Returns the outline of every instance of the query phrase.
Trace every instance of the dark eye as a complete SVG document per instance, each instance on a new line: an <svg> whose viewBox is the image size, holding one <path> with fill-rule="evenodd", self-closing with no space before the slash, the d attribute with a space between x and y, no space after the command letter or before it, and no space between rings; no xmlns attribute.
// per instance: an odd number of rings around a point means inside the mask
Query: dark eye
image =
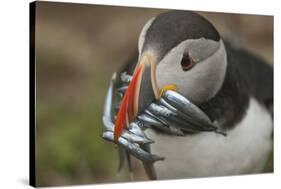
<svg viewBox="0 0 281 189"><path fill-rule="evenodd" d="M182 60L181 61L181 66L184 72L185 71L186 71L190 69L195 65L195 61L190 57L188 53L185 53L183 56Z"/></svg>

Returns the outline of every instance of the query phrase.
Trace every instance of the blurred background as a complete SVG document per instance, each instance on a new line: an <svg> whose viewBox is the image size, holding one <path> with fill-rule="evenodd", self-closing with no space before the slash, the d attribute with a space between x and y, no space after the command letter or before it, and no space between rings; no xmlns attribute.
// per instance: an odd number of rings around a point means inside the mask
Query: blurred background
<svg viewBox="0 0 281 189"><path fill-rule="evenodd" d="M118 158L116 146L101 139L103 103L111 75L128 60L137 47L138 36L143 26L148 19L166 10L143 8L85 5L47 2L37 2L36 9L36 24L35 28L36 36L36 156L36 176L38 186L69 185L118 182L131 181L126 169L117 175ZM273 63L273 17L265 16L230 14L198 12L213 23L220 33L234 43L251 51L266 60L271 64ZM147 180L141 165L137 160L133 160L133 169L137 171L134 176L136 181ZM272 152L264 172L273 172Z"/></svg>

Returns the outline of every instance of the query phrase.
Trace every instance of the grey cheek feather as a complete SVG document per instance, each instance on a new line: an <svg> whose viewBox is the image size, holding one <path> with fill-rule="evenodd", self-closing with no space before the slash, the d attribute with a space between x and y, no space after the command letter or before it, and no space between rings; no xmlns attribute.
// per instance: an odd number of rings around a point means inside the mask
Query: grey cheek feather
<svg viewBox="0 0 281 189"><path fill-rule="evenodd" d="M188 51L192 58L196 59L200 61L201 61L209 57L215 52L217 51L220 46L220 43L216 41L210 40L203 38L199 38L201 39L192 40L188 40L184 42L181 44L179 45L186 46L185 52L186 51Z"/></svg>
<svg viewBox="0 0 281 189"><path fill-rule="evenodd" d="M173 49L159 62L157 67L156 72L157 83L160 88L168 84L176 84L180 93L194 103L200 103L208 100L214 96L218 92L222 85L224 80L227 64L227 60L225 48L222 40L218 43L212 42L207 45L206 41L202 44L198 43L196 48L190 45L195 40L191 40L184 45L179 45ZM185 52L186 48L191 48L191 47L201 53L201 61L196 64L193 68L188 71L184 72L181 67L180 61L181 61L183 52ZM209 46L206 50L206 46ZM192 52L196 53L195 50ZM207 49L214 49L210 50Z"/></svg>

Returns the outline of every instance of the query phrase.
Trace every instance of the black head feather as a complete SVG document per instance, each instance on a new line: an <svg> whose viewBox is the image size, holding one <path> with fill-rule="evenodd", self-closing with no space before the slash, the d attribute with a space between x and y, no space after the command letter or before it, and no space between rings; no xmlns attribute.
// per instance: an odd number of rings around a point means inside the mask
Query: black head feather
<svg viewBox="0 0 281 189"><path fill-rule="evenodd" d="M171 11L158 15L148 29L146 33L146 37L144 43L142 51L148 50L152 48L157 51L158 59L162 59L164 55L168 52L174 47L183 41L189 39L195 39L204 38L213 40L218 41L220 40L220 35L211 23L201 16L195 13L188 11Z"/></svg>

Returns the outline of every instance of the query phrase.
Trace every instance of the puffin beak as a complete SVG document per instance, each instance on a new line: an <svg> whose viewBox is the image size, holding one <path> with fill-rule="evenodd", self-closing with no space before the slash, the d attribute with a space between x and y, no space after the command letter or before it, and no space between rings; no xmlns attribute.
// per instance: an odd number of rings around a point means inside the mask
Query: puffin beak
<svg viewBox="0 0 281 189"><path fill-rule="evenodd" d="M155 75L156 71L156 65L154 55L146 53L141 56L141 57L137 65L133 75L132 79L124 96L122 100L115 124L114 133L114 142L117 143L119 137L124 129L127 128L130 123L135 120L136 116L146 108L151 102L159 97L159 91L156 83L156 79Z"/></svg>

